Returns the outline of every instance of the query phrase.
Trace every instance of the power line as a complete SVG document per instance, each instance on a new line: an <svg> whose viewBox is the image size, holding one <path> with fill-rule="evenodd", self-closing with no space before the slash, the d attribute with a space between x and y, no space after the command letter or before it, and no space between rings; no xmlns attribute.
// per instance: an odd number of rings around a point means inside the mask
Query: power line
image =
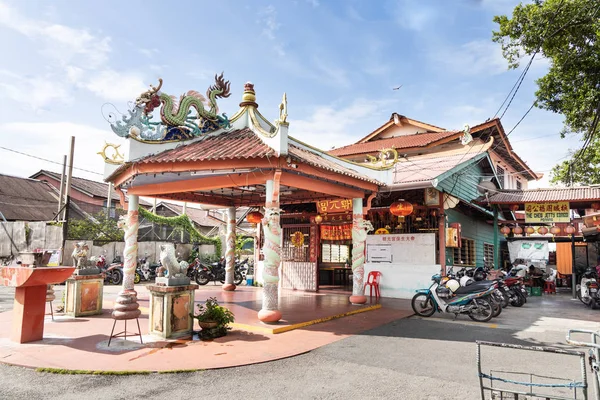
<svg viewBox="0 0 600 400"><path fill-rule="evenodd" d="M29 154L19 151L1 146L0 145L0 149L26 156L32 158L59 165L63 166L63 163L47 159ZM86 172L103 176L103 174L101 173L85 169L76 167L72 167L75 169Z"/></svg>

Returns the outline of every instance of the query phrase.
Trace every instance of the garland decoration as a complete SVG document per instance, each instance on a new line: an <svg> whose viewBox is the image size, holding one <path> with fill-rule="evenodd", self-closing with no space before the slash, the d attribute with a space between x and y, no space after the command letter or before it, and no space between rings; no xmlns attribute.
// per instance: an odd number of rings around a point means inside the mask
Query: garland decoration
<svg viewBox="0 0 600 400"><path fill-rule="evenodd" d="M303 246L304 244L304 236L302 232L298 231L297 231L293 233L292 236L291 242L294 247L299 248Z"/></svg>
<svg viewBox="0 0 600 400"><path fill-rule="evenodd" d="M222 248L221 239L217 236L213 237L209 237L202 234L195 228L187 215L182 215L174 217L166 217L155 214L147 210L140 206L139 209L139 215L147 220L147 221L159 224L167 225L173 227L178 227L188 232L191 240L199 244L211 244L215 246L215 254L221 254Z"/></svg>

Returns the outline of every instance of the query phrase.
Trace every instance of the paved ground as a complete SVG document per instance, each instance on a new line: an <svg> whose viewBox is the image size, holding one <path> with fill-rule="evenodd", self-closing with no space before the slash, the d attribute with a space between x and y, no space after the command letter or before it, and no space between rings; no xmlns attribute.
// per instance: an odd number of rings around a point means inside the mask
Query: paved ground
<svg viewBox="0 0 600 400"><path fill-rule="evenodd" d="M222 399L238 398L291 399L363 399L380 398L403 399L478 399L478 383L475 364L475 340L480 339L526 345L536 344L556 344L564 346L566 330L570 327L600 329L600 312L587 309L580 303L565 296L533 298L521 309L507 308L499 318L488 324L477 324L463 317L453 322L452 318L438 317L429 319L413 318L403 319L337 342L300 356L274 362L238 368L172 375L124 376L83 376L43 374L20 368L0 365L1 399L121 399L140 398L151 399L196 397ZM560 356L502 349L484 349L484 364L486 368L539 372L549 376L576 377L578 370L578 361Z"/></svg>

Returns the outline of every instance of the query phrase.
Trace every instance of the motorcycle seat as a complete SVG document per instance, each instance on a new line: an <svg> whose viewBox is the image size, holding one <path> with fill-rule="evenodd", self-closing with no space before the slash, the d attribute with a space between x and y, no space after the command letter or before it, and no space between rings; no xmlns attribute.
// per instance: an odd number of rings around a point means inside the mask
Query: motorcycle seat
<svg viewBox="0 0 600 400"><path fill-rule="evenodd" d="M486 291L496 282L490 281L478 281L480 282L475 282L467 286L462 286L453 293L458 294L468 294L478 292Z"/></svg>

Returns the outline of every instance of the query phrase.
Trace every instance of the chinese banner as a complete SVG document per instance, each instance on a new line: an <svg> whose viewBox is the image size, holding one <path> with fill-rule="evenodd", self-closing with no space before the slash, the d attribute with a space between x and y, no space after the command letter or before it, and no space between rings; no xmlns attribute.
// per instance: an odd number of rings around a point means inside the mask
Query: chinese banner
<svg viewBox="0 0 600 400"><path fill-rule="evenodd" d="M341 225L321 225L321 239L324 240L340 241L343 240L352 240L352 224L345 224Z"/></svg>
<svg viewBox="0 0 600 400"><path fill-rule="evenodd" d="M317 225L313 224L312 224L310 228L309 243L309 252L310 262L316 262L317 260L317 247L318 249L317 240Z"/></svg>
<svg viewBox="0 0 600 400"><path fill-rule="evenodd" d="M569 202L554 202L550 203L525 203L525 223L539 223L544 222L548 223L566 222L570 222L570 209Z"/></svg>
<svg viewBox="0 0 600 400"><path fill-rule="evenodd" d="M335 200L324 200L316 202L317 208L317 213L333 213L352 212L353 208L352 201L351 199L339 199Z"/></svg>

